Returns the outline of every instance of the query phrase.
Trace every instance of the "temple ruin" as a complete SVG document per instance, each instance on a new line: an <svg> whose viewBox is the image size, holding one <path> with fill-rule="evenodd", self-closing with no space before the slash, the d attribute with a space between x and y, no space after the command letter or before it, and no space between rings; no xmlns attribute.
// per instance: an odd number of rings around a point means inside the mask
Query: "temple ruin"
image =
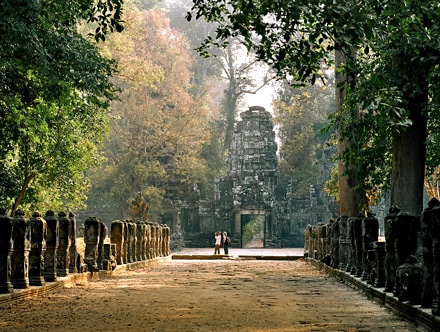
<svg viewBox="0 0 440 332"><path fill-rule="evenodd" d="M240 114L241 120L236 123L235 130L229 153L229 173L223 177L218 177L215 181L215 192L213 200L202 200L196 186L191 186L185 194L185 198L176 199L171 196L161 220L172 228L172 232L181 234L184 247L211 247L213 243L213 235L215 231L226 231L231 235L234 247L243 248L262 247L266 248L277 247L302 247L304 243L303 231L307 225L328 219L330 213L323 196L323 191L311 186L309 199L295 199L291 197L288 185L278 183L278 163L276 135L271 114L262 107L254 106ZM323 166L323 171L329 173L331 163Z"/></svg>

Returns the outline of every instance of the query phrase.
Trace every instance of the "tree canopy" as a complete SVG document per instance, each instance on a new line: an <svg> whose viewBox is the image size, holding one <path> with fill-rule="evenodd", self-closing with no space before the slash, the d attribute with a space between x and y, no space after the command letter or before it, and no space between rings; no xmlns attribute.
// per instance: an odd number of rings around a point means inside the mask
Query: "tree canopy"
<svg viewBox="0 0 440 332"><path fill-rule="evenodd" d="M209 113L204 95L198 96L191 95L192 59L189 45L180 33L170 27L169 21L161 10L153 9L140 11L133 8L126 8L127 25L124 32L107 39L103 52L117 59L120 70L113 80L122 90L117 101L112 102L110 130L102 152L105 162L89 173L93 183L90 193L89 205L118 207L117 218L126 217L128 203L139 191L144 195L154 219L162 212L162 204L165 197L174 197L187 187L206 181L206 161L201 156L203 146L209 139L208 125Z"/></svg>
<svg viewBox="0 0 440 332"><path fill-rule="evenodd" d="M21 205L31 204L32 208L56 207L64 200L63 207L74 208L83 201L84 182L83 171L92 160L105 128L105 112L114 96L115 89L109 78L115 70L115 64L101 55L93 40L105 40L105 36L114 30L119 31L123 29L121 0L89 2L84 0L70 1L11 1L2 1L0 28L0 118L2 123L0 129L1 190L0 195L1 203L11 206L12 213ZM88 22L94 26L94 32L89 39L78 32L78 25L82 22Z"/></svg>
<svg viewBox="0 0 440 332"><path fill-rule="evenodd" d="M328 122L327 117L330 112L334 112L334 92L331 88L317 84L309 88L292 88L286 83L278 93L278 97L274 103L274 122L278 129L278 136L281 142L279 154L279 163L280 177L290 182L291 193L292 197L299 198L308 197L310 193L310 185L316 185L320 170L319 164L325 145L329 142L330 131L323 135L321 130Z"/></svg>
<svg viewBox="0 0 440 332"><path fill-rule="evenodd" d="M249 49L254 50L258 57L274 67L280 76L291 80L294 85L313 83L319 78L325 81L325 72L322 68L333 62L332 51L344 54L344 61L337 66L336 71L346 73L346 83L337 87L345 89L347 100L344 107L339 110L335 123L343 141L355 143L353 149L349 143L342 151L341 157L346 158L346 164L357 169L362 191L370 187L384 186L384 180L391 178L391 204L400 206L402 210L419 214L422 208L423 179L425 168L425 153L428 125L435 116L431 109L438 97L438 85L431 79L438 75L440 12L439 2L422 3L413 0L399 1L352 1L338 2L318 0L314 1L250 1L194 0L193 11L187 14L187 19L203 17L219 24L215 38L208 37L199 50L205 55L207 45L224 45L230 36L241 36L241 41ZM390 176L380 177L379 173L391 168L377 167L377 163L386 162L387 158L379 153L387 143L392 152L388 159L392 164ZM365 127L365 113L369 113L369 128ZM440 164L438 158L433 164Z"/></svg>

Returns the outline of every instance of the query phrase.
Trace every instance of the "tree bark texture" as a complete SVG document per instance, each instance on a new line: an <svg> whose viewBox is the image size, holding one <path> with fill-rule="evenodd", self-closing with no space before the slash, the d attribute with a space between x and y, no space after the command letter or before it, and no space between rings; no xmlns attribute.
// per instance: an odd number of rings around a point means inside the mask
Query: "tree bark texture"
<svg viewBox="0 0 440 332"><path fill-rule="evenodd" d="M339 202L340 214L346 214L351 217L355 217L366 205L366 197L361 197L354 189L357 183L355 173L351 171L345 174L347 168L343 161L339 159L338 166L339 190ZM336 71L335 75L336 87L336 110L338 113L341 109L346 97L346 86L352 79L347 74L339 72L337 68L341 68L341 65L347 62L347 56L340 51L336 50L335 53L335 65ZM348 146L348 142L339 139L338 144L338 154L342 153ZM341 83L345 83L341 88Z"/></svg>
<svg viewBox="0 0 440 332"><path fill-rule="evenodd" d="M410 117L413 122L411 126L394 135L392 149L393 153L392 166L391 199L390 206L397 205L402 211L418 215L423 211L423 196L426 147L425 143L427 132L427 119L422 113L422 106L426 103L427 93L425 95L421 95L412 99L409 103Z"/></svg>

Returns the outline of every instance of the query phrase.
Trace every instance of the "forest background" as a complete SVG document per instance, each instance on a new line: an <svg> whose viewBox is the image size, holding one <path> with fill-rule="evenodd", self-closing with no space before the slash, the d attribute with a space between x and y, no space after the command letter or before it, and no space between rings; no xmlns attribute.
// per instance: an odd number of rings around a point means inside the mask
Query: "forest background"
<svg viewBox="0 0 440 332"><path fill-rule="evenodd" d="M328 144L330 135L319 132L328 124L327 115L334 110L334 89L331 74L327 85L317 84L309 88L294 89L285 81L274 82L275 73L266 65L247 54L237 40L231 39L229 46L223 49L213 48L214 57L203 57L195 50L206 37L214 33L216 25L202 20L188 22L184 16L193 4L188 0L165 2L148 1L112 1L114 7L84 5L85 1L72 1L70 5L86 9L77 12L52 2L16 7L11 3L2 9L4 20L0 29L14 33L3 34L1 71L2 85L1 116L2 120L1 151L0 203L13 214L18 207L27 211L65 210L74 212L87 209L114 211L114 219L126 218L129 206L138 192L142 193L153 219L161 215L164 199L176 198L169 188L178 188L178 195L185 195L185 190L197 187L203 198L212 199L214 178L228 171L228 150L238 113L248 107L243 102L268 85L275 91L273 109L280 142L280 181L292 182L292 194L297 197L308 196L310 184L316 183L323 144ZM99 9L112 19L102 23L89 17L99 17Z"/></svg>

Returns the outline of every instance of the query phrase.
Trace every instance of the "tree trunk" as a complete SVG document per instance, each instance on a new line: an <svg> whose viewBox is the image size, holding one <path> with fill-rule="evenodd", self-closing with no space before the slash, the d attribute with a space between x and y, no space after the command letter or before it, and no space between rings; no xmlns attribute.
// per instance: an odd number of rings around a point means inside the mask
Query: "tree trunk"
<svg viewBox="0 0 440 332"><path fill-rule="evenodd" d="M354 189L357 184L354 170L347 173L349 174L343 174L346 172L347 168L343 161L339 159L338 164L339 192L339 204L340 214L346 214L351 217L357 216L358 212L364 209L367 205L367 200L365 195L363 197L357 193ZM336 91L336 110L338 113L341 109L346 97L346 90L347 84L353 79L346 74L339 72L338 68L343 64L347 62L347 58L345 54L337 50L335 52L335 65L336 71L335 75ZM340 153L348 147L348 143L339 139L338 144L338 152ZM345 85L340 86L341 82Z"/></svg>
<svg viewBox="0 0 440 332"><path fill-rule="evenodd" d="M392 150L393 154L392 165L391 196L390 204L398 206L402 212L406 212L418 215L423 211L423 198L425 163L426 148L425 143L427 132L427 118L422 115L422 107L427 103L427 88L425 88L426 94L422 94L410 100L409 107L413 124L405 130L395 134L393 138Z"/></svg>
<svg viewBox="0 0 440 332"><path fill-rule="evenodd" d="M234 92L230 89L226 94L225 108L226 118L226 124L225 137L223 147L223 151L229 151L230 145L232 141L233 137L235 121L237 111L236 110L236 105L237 99Z"/></svg>
<svg viewBox="0 0 440 332"><path fill-rule="evenodd" d="M225 92L225 103L226 125L226 129L224 142L223 147L223 151L229 151L230 145L232 141L233 137L234 130L237 111L237 102L238 96L237 91L238 83L236 79L236 76L234 64L234 57L232 51L231 46L228 46L227 51L227 59L226 57L227 66L228 88Z"/></svg>
<svg viewBox="0 0 440 332"><path fill-rule="evenodd" d="M15 216L15 213L16 211L19 207L22 201L25 197L25 196L30 184L34 177L34 175L30 175L26 176L23 182L23 184L19 194L12 205L11 210L11 217Z"/></svg>

